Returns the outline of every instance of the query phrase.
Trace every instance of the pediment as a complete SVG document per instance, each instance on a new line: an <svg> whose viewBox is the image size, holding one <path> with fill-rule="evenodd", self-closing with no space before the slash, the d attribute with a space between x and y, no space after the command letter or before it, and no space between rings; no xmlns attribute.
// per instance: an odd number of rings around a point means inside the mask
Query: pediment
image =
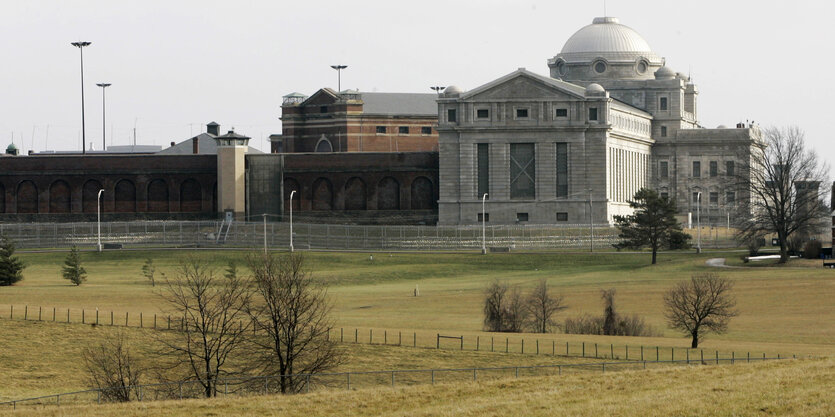
<svg viewBox="0 0 835 417"><path fill-rule="evenodd" d="M301 104L305 106L325 105L332 104L337 101L337 96L327 89L320 89Z"/></svg>
<svg viewBox="0 0 835 417"><path fill-rule="evenodd" d="M471 91L465 95L465 99L478 101L485 100L554 100L583 99L584 88L530 73L526 71L520 70Z"/></svg>

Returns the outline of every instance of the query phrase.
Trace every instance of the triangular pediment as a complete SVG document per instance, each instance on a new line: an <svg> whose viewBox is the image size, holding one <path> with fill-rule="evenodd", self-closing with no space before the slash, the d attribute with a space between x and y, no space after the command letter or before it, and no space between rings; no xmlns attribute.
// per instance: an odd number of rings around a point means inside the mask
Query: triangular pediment
<svg viewBox="0 0 835 417"><path fill-rule="evenodd" d="M329 88L325 88L319 90L302 103L303 106L324 105L331 104L335 103L338 99L338 97L334 91Z"/></svg>
<svg viewBox="0 0 835 417"><path fill-rule="evenodd" d="M558 100L565 99L583 99L585 91L584 87L532 73L523 69L514 72L468 92L461 98L469 100L521 100L554 99Z"/></svg>

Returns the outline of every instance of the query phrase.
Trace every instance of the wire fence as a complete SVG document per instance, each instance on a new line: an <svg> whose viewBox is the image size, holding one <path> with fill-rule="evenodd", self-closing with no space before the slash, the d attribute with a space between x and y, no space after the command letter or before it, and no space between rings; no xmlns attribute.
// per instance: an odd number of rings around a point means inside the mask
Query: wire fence
<svg viewBox="0 0 835 417"><path fill-rule="evenodd" d="M639 361L689 360L694 359L716 361L735 360L754 357L761 358L772 356L778 358L797 357L783 352L747 351L733 351L670 346L608 343L585 341L566 341L563 334L457 334L426 331L408 331L372 328L328 328L327 340L344 344L359 344L479 352L583 358L602 360ZM95 309L81 309L18 305L0 305L0 319L56 322L60 323L141 328L145 329L182 331L186 322L182 317L162 313L118 312Z"/></svg>
<svg viewBox="0 0 835 417"><path fill-rule="evenodd" d="M556 225L492 225L485 228L471 225L449 226L337 225L333 224L293 223L293 244L295 249L322 250L378 250L417 251L478 250L484 245L501 251L517 249L570 249L611 248L618 240L617 229L607 224L594 225L593 236L590 224ZM290 224L286 222L234 222L230 224L217 221L132 221L128 222L102 222L100 238L105 248L140 247L261 247L265 245L275 249L290 248ZM76 223L0 223L0 233L11 239L18 248L45 248L96 247L99 237L99 225L95 222ZM703 228L702 248L721 248L737 246L730 231L723 228ZM695 229L687 231L695 236Z"/></svg>
<svg viewBox="0 0 835 417"><path fill-rule="evenodd" d="M222 378L212 381L214 396L220 397L277 394L282 394L280 383L282 378L295 379L297 389L292 393L307 393L325 390L348 390L364 388L408 386L424 384L473 382L511 378L542 376L558 376L589 372L603 373L675 365L714 365L786 359L775 357L750 357L744 358L729 358L710 360L699 360L695 359L628 361L589 363L519 366L364 371L306 374L257 376ZM173 399L200 398L206 396L205 381L192 380L173 382L93 389L0 402L0 407L8 407L14 410L21 406L38 407L100 403L108 401L108 391L125 390L130 392L131 401L147 401Z"/></svg>

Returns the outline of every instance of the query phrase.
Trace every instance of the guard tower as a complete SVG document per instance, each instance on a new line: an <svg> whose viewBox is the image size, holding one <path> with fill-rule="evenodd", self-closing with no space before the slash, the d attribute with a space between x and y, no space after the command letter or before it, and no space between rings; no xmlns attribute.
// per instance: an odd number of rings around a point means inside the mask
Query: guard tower
<svg viewBox="0 0 835 417"><path fill-rule="evenodd" d="M243 219L245 215L245 155L248 148L249 137L237 134L230 129L227 134L215 137L217 145L218 205L219 212L229 213L237 219Z"/></svg>

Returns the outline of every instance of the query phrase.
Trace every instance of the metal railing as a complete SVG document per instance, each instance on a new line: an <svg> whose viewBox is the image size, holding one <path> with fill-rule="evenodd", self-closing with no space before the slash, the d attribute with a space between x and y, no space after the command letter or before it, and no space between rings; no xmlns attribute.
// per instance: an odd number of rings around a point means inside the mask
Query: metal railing
<svg viewBox="0 0 835 417"><path fill-rule="evenodd" d="M651 361L629 361L565 364L490 367L361 371L284 375L269 375L221 378L212 381L214 396L235 396L280 394L280 388L276 383L283 378L292 378L299 383L293 393L307 393L320 390L350 389L386 386L472 382L487 379L513 378L539 376L559 376L570 373L598 371L602 373L669 365L714 365L788 359L776 357L751 357L745 358L712 358ZM106 400L106 391L127 389L133 393L132 401L197 398L205 397L204 380L187 380L183 381L83 390L0 402L0 406L8 406L16 410L20 405L33 406L58 406L63 405L101 403Z"/></svg>

